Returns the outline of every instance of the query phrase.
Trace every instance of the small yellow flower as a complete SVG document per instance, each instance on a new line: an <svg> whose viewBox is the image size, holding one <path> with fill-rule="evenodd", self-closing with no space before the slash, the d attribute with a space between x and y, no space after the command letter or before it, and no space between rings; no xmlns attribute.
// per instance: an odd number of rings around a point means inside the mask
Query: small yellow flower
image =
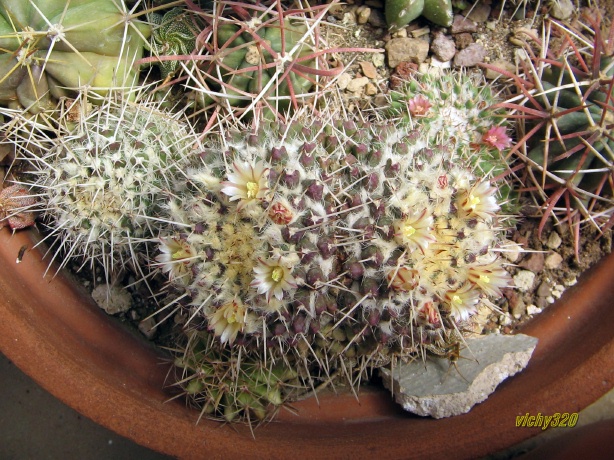
<svg viewBox="0 0 614 460"><path fill-rule="evenodd" d="M403 267L395 268L389 271L387 275L388 286L394 290L403 292L407 292L415 289L418 284L418 271L404 266Z"/></svg>
<svg viewBox="0 0 614 460"><path fill-rule="evenodd" d="M396 242L411 249L417 248L424 252L430 243L436 241L431 232L431 227L433 223L433 217L424 209L421 213L413 212L409 213L406 217L394 222L395 238Z"/></svg>
<svg viewBox="0 0 614 460"><path fill-rule="evenodd" d="M476 305L477 305L479 298L479 293L472 284L467 283L459 289L454 291L447 291L444 296L445 301L452 317L461 321L465 321L477 311Z"/></svg>
<svg viewBox="0 0 614 460"><path fill-rule="evenodd" d="M469 267L468 276L469 281L475 284L481 288L483 292L490 296L495 296L499 297L502 296L501 289L511 285L511 275L503 268L498 260L492 262L484 265L474 265Z"/></svg>
<svg viewBox="0 0 614 460"><path fill-rule="evenodd" d="M161 267L163 272L168 274L169 280L176 281L189 273L190 267L192 262L191 258L194 256L195 252L192 246L186 241L178 237L161 238L161 242L158 247L160 254L154 259Z"/></svg>
<svg viewBox="0 0 614 460"><path fill-rule="evenodd" d="M280 256L276 258L264 261L260 258L258 264L254 269L255 275L254 280L251 284L252 287L257 287L259 294L265 294L268 302L273 294L278 300L282 299L284 290L290 290L297 287L296 282L291 273L292 269L287 262Z"/></svg>
<svg viewBox="0 0 614 460"><path fill-rule="evenodd" d="M490 182L484 181L473 186L472 188L461 193L459 200L460 207L467 215L482 218L489 221L493 215L500 209L496 201L495 194L497 189L495 187L491 187Z"/></svg>
<svg viewBox="0 0 614 460"><path fill-rule="evenodd" d="M237 163L233 164L234 173L228 174L228 181L222 182L222 187L221 192L229 196L231 201L239 200L239 209L258 200L264 199L267 189L267 174L268 170L261 161L253 165L247 164L242 165Z"/></svg>
<svg viewBox="0 0 614 460"><path fill-rule="evenodd" d="M247 308L240 300L235 298L235 299L220 306L212 313L208 315L209 324L215 335L220 338L222 344L228 343L232 346L239 332L251 332L251 325L255 322L255 318L252 318L253 314L249 312Z"/></svg>

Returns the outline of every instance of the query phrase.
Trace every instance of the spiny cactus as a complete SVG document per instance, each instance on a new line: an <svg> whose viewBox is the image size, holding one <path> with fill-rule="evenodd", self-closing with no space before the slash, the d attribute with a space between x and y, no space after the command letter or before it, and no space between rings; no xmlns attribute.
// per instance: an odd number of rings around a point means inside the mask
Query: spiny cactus
<svg viewBox="0 0 614 460"><path fill-rule="evenodd" d="M497 100L491 89L482 78L461 73L449 73L442 75L423 75L418 79L408 82L399 90L390 93L390 106L386 109L388 116L401 118L404 123L413 123L428 131L428 137L436 140L441 143L451 143L465 148L464 155L478 171L491 177L500 176L507 169L500 152L510 146L512 140L506 133L505 126L497 126L504 121L504 110L494 110L493 106Z"/></svg>
<svg viewBox="0 0 614 460"><path fill-rule="evenodd" d="M198 332L192 331L182 354L175 359L175 366L182 370L178 380L185 391L201 409L201 416L221 415L228 422L243 418L251 423L264 421L271 418L283 402L299 388L296 370L284 363L263 362L258 355L238 354L236 349L230 349L219 346L210 334L204 331Z"/></svg>
<svg viewBox="0 0 614 460"><path fill-rule="evenodd" d="M196 43L196 37L200 31L197 20L198 15L188 15L189 11L178 7L172 9L163 15L156 13L150 13L149 18L153 25L151 40L149 47L154 55L158 60L157 64L160 66L162 77L166 79L173 76L181 66L179 60L160 60L160 57L168 57L184 55L188 55L194 51Z"/></svg>
<svg viewBox="0 0 614 460"><path fill-rule="evenodd" d="M501 106L509 110L512 118L518 118L519 144L511 151L527 166L524 179L534 198L544 211L540 231L550 215L567 220L577 237L582 219L601 229L611 227L614 222L614 137L611 132L614 125L614 27L610 26L609 32L601 30L602 23L596 11L589 11L585 16L586 24L582 32L553 20L544 22L543 41L526 33L525 37L530 39L526 47L531 59L526 63L523 77L505 74L513 78L520 94ZM550 43L549 36L561 35L560 48L556 48ZM539 53L534 55L531 45L539 46Z"/></svg>
<svg viewBox="0 0 614 460"><path fill-rule="evenodd" d="M323 87L325 78L338 74L343 68L329 69L323 56L327 53L346 51L342 49L326 49L318 28L328 9L327 5L302 8L286 9L279 0L256 4L221 1L215 3L213 13L207 12L192 4L186 10L173 9L160 19L160 24L154 31L154 47L157 56L143 61L155 63L160 60L165 74L168 66L178 71L180 63L184 74L173 81L184 81L187 87L194 90L192 96L198 106L231 113L239 118L254 113L283 118L286 111L297 109L306 98L310 98ZM163 40L166 52L156 43ZM177 16L181 23L172 22ZM362 51L358 47L349 51Z"/></svg>
<svg viewBox="0 0 614 460"><path fill-rule="evenodd" d="M82 99L65 102L74 110L59 109L65 116L60 118L56 131L36 131L33 120L28 118L18 127L22 130L31 129L30 134L14 140L21 158L30 164L29 176L32 181L24 180L20 184L30 186L42 199L43 215L53 238L52 246L57 249L55 257L63 256L62 266L73 257L84 257L84 265L102 264L108 282L116 270L121 270L125 262L138 259L136 248L142 240L156 234L155 227L160 205L173 190L175 181L195 142L191 128L177 116L158 109L158 104L142 100L135 104L120 97L108 97L98 106L87 105Z"/></svg>
<svg viewBox="0 0 614 460"><path fill-rule="evenodd" d="M435 24L444 27L449 27L452 23L453 19L452 4L452 0L386 0L385 5L385 14L387 23L391 30L397 30L402 28L420 16L424 17Z"/></svg>
<svg viewBox="0 0 614 460"><path fill-rule="evenodd" d="M136 19L123 3L112 0L49 0L39 1L5 0L0 3L0 104L16 107L20 106L33 113L54 108L58 98L69 95L76 96L72 90L83 88L103 94L111 88L131 87L136 81L137 73L133 67L134 62L141 58L150 30L148 25Z"/></svg>
<svg viewBox="0 0 614 460"><path fill-rule="evenodd" d="M274 363L293 362L307 387L337 375L358 382L369 369L388 363L392 357L424 353L425 346L440 343L447 331L468 322L481 300L498 294L510 281L496 254L502 237L495 189L481 170L476 178L470 159L475 150L461 139L451 143L432 135L431 128L417 119L371 122L329 119L316 123L304 114L285 125L266 125L255 134L246 136L245 131L227 132L222 142L208 141L201 156L203 165L188 170L186 189L169 203L170 218L178 228L162 234L157 262L181 296L180 304L188 306L191 327L207 328L220 346L263 354Z"/></svg>

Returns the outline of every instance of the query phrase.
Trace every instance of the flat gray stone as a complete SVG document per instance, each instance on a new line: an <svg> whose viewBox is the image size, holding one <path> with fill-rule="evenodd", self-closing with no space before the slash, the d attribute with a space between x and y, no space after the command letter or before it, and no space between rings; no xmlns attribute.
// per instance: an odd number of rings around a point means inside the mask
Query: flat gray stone
<svg viewBox="0 0 614 460"><path fill-rule="evenodd" d="M456 368L445 358L428 358L425 363L418 360L407 364L398 364L392 372L388 369L380 369L384 384L394 395L396 402L402 405L404 409L417 415L441 418L467 413L474 405L485 400L502 381L522 370L527 364L537 344L537 339L523 334L511 335L493 334L474 339L467 339L468 348L463 349Z"/></svg>

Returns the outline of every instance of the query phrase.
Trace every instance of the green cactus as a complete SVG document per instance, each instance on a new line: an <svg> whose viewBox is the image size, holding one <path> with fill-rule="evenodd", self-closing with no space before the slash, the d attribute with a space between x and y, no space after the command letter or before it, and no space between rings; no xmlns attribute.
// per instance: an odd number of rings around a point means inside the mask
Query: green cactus
<svg viewBox="0 0 614 460"><path fill-rule="evenodd" d="M101 265L108 282L129 261L136 270L139 255L136 250L143 240L153 236L156 219L168 193L172 193L181 165L185 163L196 138L189 125L171 114L158 109L159 104L141 100L136 104L119 97L107 97L100 106L93 106L81 100L67 101L68 107L61 105L58 126L54 131L38 131L34 121L26 117L19 123L15 123L17 135L28 129L31 133L15 142L20 158L30 164L29 176L20 183L31 188L42 200L43 217L55 239L51 246L56 248L56 257L63 257L62 266L75 257L84 257L84 265Z"/></svg>
<svg viewBox="0 0 614 460"><path fill-rule="evenodd" d="M196 40L199 30L196 30L196 26L197 15L187 16L187 10L180 8L174 8L163 15L152 13L149 16L150 21L154 26L152 30L150 48L155 56L170 56L189 55L195 48ZM166 78L175 74L179 68L180 62L177 60L160 60L157 64L160 66L162 78Z"/></svg>
<svg viewBox="0 0 614 460"><path fill-rule="evenodd" d="M208 27L211 32L204 46L204 53L209 59L198 60L190 73L187 86L195 88L194 96L198 104L204 108L216 103L236 113L250 112L258 105L275 114L286 112L289 108L296 109L301 101L327 72L325 65L320 58L318 27L325 10L317 6L309 10L316 16L314 21L304 10L270 9L266 11L252 5L220 2L218 8L219 12Z"/></svg>
<svg viewBox="0 0 614 460"><path fill-rule="evenodd" d="M482 299L499 295L510 279L497 256L502 234L495 188L488 182L489 174L475 169L473 157L482 151L471 145L494 120L486 114L466 122L465 131L475 132L452 139L442 135L441 120L404 116L376 123L351 121L334 115L320 123L299 114L285 125L265 124L256 134L245 135L246 128L226 131L223 142L208 139L199 165L188 169L185 192L176 195L168 208L175 226L162 233L157 264L183 299L190 299L189 328L206 326L219 347L266 354L273 362L292 362L307 389L329 379L347 378L355 384L372 368L387 364L392 358L419 355L470 319ZM455 98L448 94L448 107L440 107L440 118L453 114ZM426 79L425 95L432 89ZM476 106L483 105L477 92ZM404 106L412 110L408 100Z"/></svg>
<svg viewBox="0 0 614 460"><path fill-rule="evenodd" d="M548 44L542 49L542 53L527 64L524 79L511 75L522 95L502 105L519 120L518 128L520 140L512 152L527 165L524 182L543 211L540 234L547 218L552 215L567 220L577 237L582 220L586 220L602 230L611 227L614 222L614 138L611 133L614 125L614 28L610 28L609 40L602 37L600 16L594 11L589 11L585 16L586 23L582 33L550 19L544 23L544 36L564 35L563 46L558 50ZM581 52L576 46L572 49L566 46L580 36L582 44L592 44ZM541 38L528 36L528 38L541 46ZM564 206L556 205L562 201Z"/></svg>
<svg viewBox="0 0 614 460"><path fill-rule="evenodd" d="M133 65L142 55L144 45L149 34L149 26L130 16L123 3L110 0L74 0L69 2L56 0L35 1L5 0L0 5L0 104L24 107L32 113L54 108L58 98L75 94L72 89L86 88L93 93L104 94L111 88L128 88L136 82L137 72Z"/></svg>
<svg viewBox="0 0 614 460"><path fill-rule="evenodd" d="M238 354L236 350L221 348L209 333L192 331L182 354L175 359L175 366L182 371L178 379L187 396L201 407L201 416L220 418L229 422L242 419L257 423L271 418L284 401L300 387L296 371L289 365L282 363L262 362L259 355L252 356L248 353Z"/></svg>
<svg viewBox="0 0 614 460"><path fill-rule="evenodd" d="M420 16L424 17L435 24L444 27L448 27L452 25L453 19L452 4L451 0L386 0L385 5L385 12L386 20L391 30L397 30L402 28Z"/></svg>

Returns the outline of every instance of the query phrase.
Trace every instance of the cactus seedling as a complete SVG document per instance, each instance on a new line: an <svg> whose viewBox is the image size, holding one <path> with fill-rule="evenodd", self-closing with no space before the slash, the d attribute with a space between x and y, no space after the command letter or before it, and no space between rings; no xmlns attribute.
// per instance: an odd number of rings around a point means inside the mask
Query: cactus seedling
<svg viewBox="0 0 614 460"><path fill-rule="evenodd" d="M72 106L79 107L77 118L73 118L74 112L66 111L70 116L61 117L56 132L36 131L33 119L26 119L18 127L23 130L30 127L32 134L16 140L18 152L31 166L32 181L22 181L21 186L30 186L43 202L43 217L50 229L52 248L56 248L55 258L63 254L62 266L73 257L83 257L85 265L101 264L107 281L127 262L133 261L136 270L139 255L136 248L142 240L155 235L155 223L166 194L172 193L181 165L189 154L195 141L190 127L173 115L158 109L159 104L141 100L135 104L121 97L108 96L98 107L72 100Z"/></svg>
<svg viewBox="0 0 614 460"><path fill-rule="evenodd" d="M601 29L602 22L595 10L584 15L587 22L583 33L550 19L544 23L543 40L527 35L531 42L525 46L531 58L526 64L523 78L500 71L513 78L520 94L501 106L511 111L510 118L518 118L519 143L511 152L527 165L524 179L535 200L542 206L543 216L540 227L540 233L547 219L552 215L567 221L578 239L580 224L583 219L599 229L610 228L614 222L614 137L611 132L614 125L614 26L604 33ZM556 34L561 35L561 47L551 46L550 37ZM539 53L534 55L530 43L538 45Z"/></svg>
<svg viewBox="0 0 614 460"><path fill-rule="evenodd" d="M141 58L144 45L149 34L149 26L137 20L123 3L110 0L32 1L7 0L0 3L0 104L21 106L34 113L47 109L52 110L59 97L67 96L70 89L88 88L102 94L112 88L131 87L136 81L137 73L133 66L134 62Z"/></svg>

